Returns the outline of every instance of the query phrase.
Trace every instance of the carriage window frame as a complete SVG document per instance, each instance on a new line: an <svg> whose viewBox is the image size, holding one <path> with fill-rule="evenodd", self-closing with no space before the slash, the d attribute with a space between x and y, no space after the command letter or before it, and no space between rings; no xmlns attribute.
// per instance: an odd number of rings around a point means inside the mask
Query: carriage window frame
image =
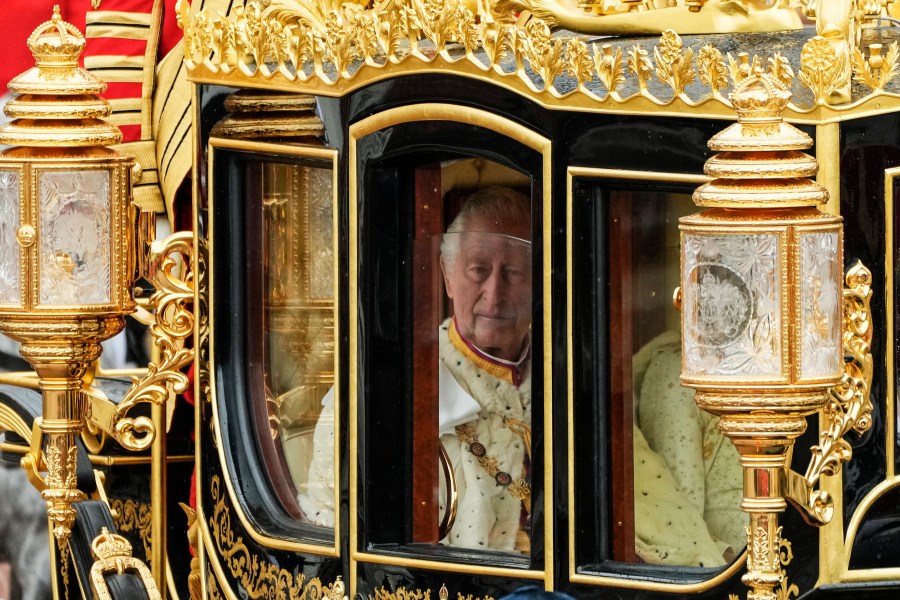
<svg viewBox="0 0 900 600"><path fill-rule="evenodd" d="M230 502L242 526L253 540L269 548L328 557L339 557L342 536L340 513L340 462L342 455L339 440L344 418L340 410L341 337L340 312L343 307L340 292L340 231L339 152L334 148L235 139L211 136L208 142L207 176L208 180L208 263L210 310L209 335L210 354L209 359L212 413L217 456ZM252 452L242 449L259 468L257 472L264 473L252 415L238 422L222 404L238 401L245 405L244 411L251 412L249 388L243 386L240 398L227 400L218 397L215 371L222 368L215 359L216 329L213 325L217 299L215 276L216 270L216 218L217 204L228 199L217 199L217 194L230 192L227 187L217 188L216 171L229 152L238 160L250 160L265 164L269 158L279 163L330 169L332 180L332 220L334 320L334 432L334 493L335 519L332 529L303 523L290 516L277 500L261 504L263 515L254 515L243 499L246 491L258 495L264 486L266 494L276 497L269 481L265 486L244 481L236 477L230 465L233 460L225 456L235 446L225 443L223 435L234 435L234 430L248 424L254 432ZM329 531L331 535L321 535L321 531ZM243 306L248 300L242 299Z"/></svg>
<svg viewBox="0 0 900 600"><path fill-rule="evenodd" d="M659 191L679 191L687 193L709 180L707 176L682 173L643 171L570 166L566 170L566 253L567 290L566 305L567 402L568 426L567 436L568 548L568 579L572 583L678 593L694 593L711 589L729 579L742 570L746 561L746 549L729 564L717 571L688 567L626 563L602 558L602 554L611 550L601 551L604 538L611 540L611 532L603 520L611 522L612 494L608 486L604 491L605 510L579 505L576 492L579 473L575 463L577 435L584 436L589 425L575 426L575 292L587 284L577 282L574 257L579 232L575 230L577 190L580 186L606 192L637 190L658 186ZM589 510L595 511L593 517L586 517L596 525L594 556L579 556L579 517ZM605 330L594 346L604 353L610 349L609 333ZM597 260L604 263L609 253L608 246L604 245ZM606 398L594 398L592 404L608 402ZM600 409L604 419L608 419L609 408ZM607 370L604 375L607 387L611 373ZM596 328L590 335L597 335ZM608 310L603 314L608 318Z"/></svg>
<svg viewBox="0 0 900 600"><path fill-rule="evenodd" d="M366 136L395 126L428 121L448 121L455 124L479 127L513 140L537 153L540 160L540 203L533 207L532 221L540 220L542 230L541 243L540 277L542 310L541 314L543 407L532 411L532 423L540 418L543 429L543 477L545 482L552 482L552 365L550 280L551 270L550 208L551 204L551 141L524 126L493 113L470 107L435 103L422 103L388 109L351 124L349 131L349 266L349 382L359 382L361 355L359 304L363 301L360 279L360 253L362 242L359 216L361 192L367 184L359 172L358 143ZM553 583L553 492L551 484L542 485L543 533L538 541L542 547L542 559L539 565L518 566L523 562L515 556L505 562L501 557L489 564L471 565L472 554L441 546L417 548L402 545L383 549L377 545L364 548L359 530L361 491L365 485L358 460L350 460L349 534L352 574L361 564L401 564L413 567L461 573L478 573L483 575L538 580ZM362 393L359 384L349 388L350 456L357 456L361 442L360 431L367 426L359 402ZM474 149L465 156L476 157L480 154ZM486 558L494 553L482 552Z"/></svg>

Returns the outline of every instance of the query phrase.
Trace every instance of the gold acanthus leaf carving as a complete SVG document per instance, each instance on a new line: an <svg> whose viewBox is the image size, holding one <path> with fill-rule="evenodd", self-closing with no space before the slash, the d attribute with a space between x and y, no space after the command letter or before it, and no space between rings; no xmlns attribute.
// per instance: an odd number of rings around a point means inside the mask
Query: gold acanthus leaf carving
<svg viewBox="0 0 900 600"><path fill-rule="evenodd" d="M882 91L887 83L897 75L898 44L895 40L889 47L886 54L882 56L881 52L883 48L881 44L872 44L869 48L869 54L868 59L864 58L859 49L855 47L851 58L854 75L854 80L863 83L873 91Z"/></svg>
<svg viewBox="0 0 900 600"><path fill-rule="evenodd" d="M214 504L213 513L209 518L210 530L215 543L217 553L224 563L232 577L236 579L248 597L254 600L264 598L268 600L319 600L331 593L332 585L323 586L319 577L308 579L303 573L293 573L270 562L252 552L244 543L242 536L235 534L231 525L231 511L227 504L220 476L215 474L210 482L210 491Z"/></svg>
<svg viewBox="0 0 900 600"><path fill-rule="evenodd" d="M77 447L73 445L67 447L65 459L59 446L64 444L50 443L45 449L45 461L47 468L47 473L46 484L48 488L67 489L75 489L77 481Z"/></svg>
<svg viewBox="0 0 900 600"><path fill-rule="evenodd" d="M155 434L155 427L148 417L127 417L128 412L136 405L142 403L165 404L171 392L182 393L188 388L188 379L181 371L194 357L193 349L185 347L185 342L193 335L194 315L191 309L194 298L194 283L192 271L188 269L186 278L182 278L176 274L177 270L192 263L193 251L192 233L188 232L178 232L159 242L154 242L151 252L149 278L157 289L149 300L155 311L155 322L149 327L151 336L160 353L160 363L151 362L148 366L148 373L142 378L132 378L132 386L117 406L113 426L115 439L126 448L137 451L149 448Z"/></svg>

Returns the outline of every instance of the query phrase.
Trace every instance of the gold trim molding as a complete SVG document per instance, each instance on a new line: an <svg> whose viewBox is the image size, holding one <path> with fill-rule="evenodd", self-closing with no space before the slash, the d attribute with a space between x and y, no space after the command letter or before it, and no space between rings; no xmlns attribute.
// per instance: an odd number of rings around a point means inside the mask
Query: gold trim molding
<svg viewBox="0 0 900 600"><path fill-rule="evenodd" d="M372 594L367 595L368 600L431 600L432 596L432 592L431 588L423 590L417 588L413 590L408 590L404 587L399 587L394 592L382 586L374 589ZM483 596L475 596L471 594L464 595L462 592L457 592L457 596L456 600L495 600L495 598L489 595ZM437 595L440 600L448 600L449 594L446 585L442 585Z"/></svg>
<svg viewBox="0 0 900 600"><path fill-rule="evenodd" d="M788 114L802 118L825 107L841 113L858 108L886 110L885 98L875 106L869 102L879 96L900 100L900 94L885 92L884 88L897 74L898 49L896 42L885 50L876 43L863 53L852 39L849 56L840 49L855 32L813 36L803 46L799 64L792 65L778 51L770 56L724 53L710 44L701 47L695 56L673 29L664 31L655 46L587 43L578 37L553 36L550 23L534 16L517 20L512 12L496 14L481 1L475 14L462 2L437 2L433 0L385 0L366 10L350 2L339 6L324 0L251 1L226 16L203 10L193 13L188 0L179 0L175 11L185 39L185 65L191 80L301 91L325 95L340 95L367 83L390 76L452 70L457 73L499 83L548 104L569 109L617 109L648 110L692 108L727 119L732 115L726 92L758 68L767 71L790 87L795 77L813 93L812 105L788 104ZM869 92L850 104L834 93L849 83L851 76ZM670 94L661 96L651 92L648 84L655 78ZM635 94L622 97L626 78L638 85ZM557 77L568 75L567 85L558 85ZM601 86L587 86L596 79Z"/></svg>

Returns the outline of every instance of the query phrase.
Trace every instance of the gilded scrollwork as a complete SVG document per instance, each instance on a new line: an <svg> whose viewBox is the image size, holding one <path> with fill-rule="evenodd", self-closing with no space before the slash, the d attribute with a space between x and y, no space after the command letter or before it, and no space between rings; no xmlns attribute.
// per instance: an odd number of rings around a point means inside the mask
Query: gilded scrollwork
<svg viewBox="0 0 900 600"><path fill-rule="evenodd" d="M390 590L384 587L378 587L373 590L373 593L368 595L368 600L431 600L433 595L431 589L427 589L423 590L418 588L409 590L404 587L400 587L394 590ZM456 600L495 600L491 595L479 596L457 592ZM441 600L446 600L449 595L446 586L442 585L437 596Z"/></svg>
<svg viewBox="0 0 900 600"><path fill-rule="evenodd" d="M251 551L246 545L242 536L235 533L231 525L231 511L226 502L226 495L223 489L221 479L218 475L214 475L210 482L210 491L214 503L213 512L209 519L209 527L215 544L218 557L222 559L229 572L237 581L247 596L253 600L261 598L279 600L321 600L332 593L332 585L323 585L319 577L309 579L302 573L293 573L270 562Z"/></svg>
<svg viewBox="0 0 900 600"><path fill-rule="evenodd" d="M697 106L712 98L728 107L726 91L762 65L788 86L797 71L801 82L812 90L817 104L808 107L790 106L801 113L822 105L840 104L834 93L845 88L852 72L875 93L884 93L884 86L894 77L895 52L881 56L875 48L866 61L849 53L837 51L840 32L812 38L803 49L799 65L792 66L783 55L733 59L725 66L722 52L709 45L699 49L697 57L674 30L665 30L655 48L604 46L593 48L577 37L558 37L550 33L556 22L533 11L529 19L519 19L501 3L479 3L475 14L464 3L429 0L382 0L367 10L354 3L339 4L322 0L286 0L263 2L252 0L227 16L200 11L193 15L188 0L179 0L177 12L184 30L186 67L193 74L236 74L239 78L266 79L277 77L288 82L308 82L313 79L328 87L352 79L365 70L403 64L403 69L414 68L408 61L449 64L465 62L492 77L515 77L534 94L549 93L559 98L575 92L597 102L626 103L643 95L661 106L677 100ZM648 84L654 77L674 91L673 98L659 98L650 93ZM638 93L624 97L618 92L627 77L634 77ZM607 94L586 85L596 77L602 82ZM556 87L564 74L571 77L570 83ZM699 79L688 98L685 88Z"/></svg>
<svg viewBox="0 0 900 600"><path fill-rule="evenodd" d="M114 437L125 448L138 451L148 448L155 434L155 427L148 417L127 417L128 412L136 405L142 403L164 404L168 400L170 393L182 393L188 388L188 378L180 370L193 359L193 349L185 347L185 341L193 334L194 316L191 309L194 299L194 279L190 268L193 251L192 233L188 232L179 232L164 240L153 243L151 249L149 277L156 289L149 302L155 309L155 321L150 327L150 333L160 355L159 363L151 362L148 366L148 372L142 379L132 378L132 386L117 406L113 423ZM182 278L175 272L183 267L188 275Z"/></svg>
<svg viewBox="0 0 900 600"><path fill-rule="evenodd" d="M123 500L112 497L109 501L109 507L116 516L114 520L118 530L122 532L137 531L143 544L144 554L148 563L150 562L151 550L151 532L152 512L149 504L129 499Z"/></svg>

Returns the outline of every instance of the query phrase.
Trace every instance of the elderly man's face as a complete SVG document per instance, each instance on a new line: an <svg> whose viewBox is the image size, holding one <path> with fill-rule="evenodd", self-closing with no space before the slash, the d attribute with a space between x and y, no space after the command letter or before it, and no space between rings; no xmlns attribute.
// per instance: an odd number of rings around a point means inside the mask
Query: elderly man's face
<svg viewBox="0 0 900 600"><path fill-rule="evenodd" d="M455 318L461 334L481 350L502 359L517 360L520 356L531 323L532 297L531 244L508 237L530 239L530 230L525 226L499 225L476 215L468 219L466 231L459 234L459 251L453 264L443 265L444 277L448 296L453 300Z"/></svg>

